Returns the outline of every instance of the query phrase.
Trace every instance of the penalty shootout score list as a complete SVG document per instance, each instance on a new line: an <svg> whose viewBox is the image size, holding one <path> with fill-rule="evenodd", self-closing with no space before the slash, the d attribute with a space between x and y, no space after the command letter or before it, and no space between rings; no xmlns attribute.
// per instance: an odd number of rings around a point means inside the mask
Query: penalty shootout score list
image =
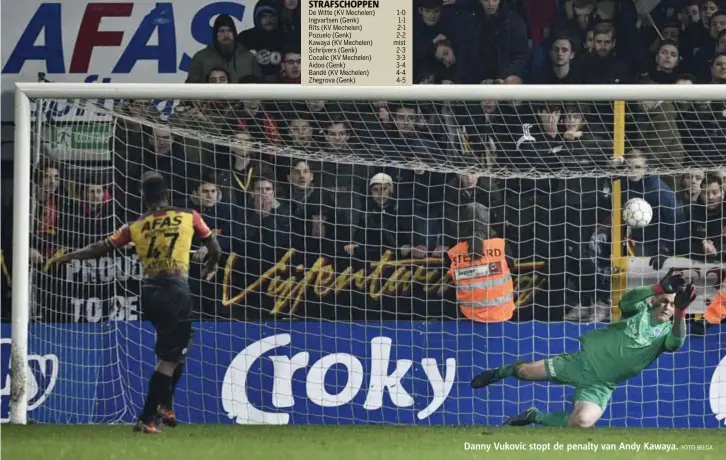
<svg viewBox="0 0 726 460"><path fill-rule="evenodd" d="M301 84L308 86L407 86L412 85L413 74L412 61L412 34L413 0L302 0L302 43Z"/></svg>

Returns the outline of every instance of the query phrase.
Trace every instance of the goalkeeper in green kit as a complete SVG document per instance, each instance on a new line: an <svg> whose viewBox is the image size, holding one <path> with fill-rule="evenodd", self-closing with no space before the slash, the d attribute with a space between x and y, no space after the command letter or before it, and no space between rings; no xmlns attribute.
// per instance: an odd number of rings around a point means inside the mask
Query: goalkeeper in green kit
<svg viewBox="0 0 726 460"><path fill-rule="evenodd" d="M494 369L487 370L474 378L471 383L473 388L479 389L509 377L527 381L550 381L575 387L573 412L542 413L534 407L506 420L505 425L522 426L534 423L549 426L591 427L600 419L615 387L636 375L656 360L662 353L675 351L684 344L686 337L685 313L696 296L692 282L687 284L682 275L671 269L658 284L631 289L625 293L619 305L623 319L610 324L607 328L593 330L580 337L581 351L560 355L530 363L520 361Z"/></svg>

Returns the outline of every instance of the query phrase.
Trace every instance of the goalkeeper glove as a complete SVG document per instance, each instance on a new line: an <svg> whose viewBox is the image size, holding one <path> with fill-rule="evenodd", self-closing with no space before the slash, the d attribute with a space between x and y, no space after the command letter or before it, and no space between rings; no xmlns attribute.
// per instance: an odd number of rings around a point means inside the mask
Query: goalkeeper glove
<svg viewBox="0 0 726 460"><path fill-rule="evenodd" d="M671 294L675 293L687 283L683 277L682 273L674 273L675 268L671 268L658 284L654 286L654 290L656 295L663 293Z"/></svg>
<svg viewBox="0 0 726 460"><path fill-rule="evenodd" d="M676 311L675 315L681 319L685 317L688 306L695 300L696 296L696 292L692 281L687 285L683 286L679 288L676 294L674 301Z"/></svg>

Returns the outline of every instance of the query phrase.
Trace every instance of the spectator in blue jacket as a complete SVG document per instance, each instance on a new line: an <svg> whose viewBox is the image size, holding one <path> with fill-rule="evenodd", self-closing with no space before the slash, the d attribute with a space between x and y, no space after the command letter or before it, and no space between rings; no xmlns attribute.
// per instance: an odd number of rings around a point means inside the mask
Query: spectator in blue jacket
<svg viewBox="0 0 726 460"><path fill-rule="evenodd" d="M680 239L680 230L679 223L684 220L683 210L679 204L675 193L660 177L652 175L646 175L647 165L646 155L641 150L633 149L627 153L625 161L628 171L628 178L623 182L622 201L623 205L633 198L641 198L648 202L653 209L653 218L650 224L643 229L632 229L632 238L640 244L636 244L636 255L642 256L667 255L674 254L674 243Z"/></svg>

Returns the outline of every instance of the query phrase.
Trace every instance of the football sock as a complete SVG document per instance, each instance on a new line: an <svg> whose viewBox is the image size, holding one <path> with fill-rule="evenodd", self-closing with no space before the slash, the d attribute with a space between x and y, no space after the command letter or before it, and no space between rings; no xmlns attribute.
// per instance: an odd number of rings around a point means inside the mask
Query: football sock
<svg viewBox="0 0 726 460"><path fill-rule="evenodd" d="M544 426L563 427L569 426L568 425L569 412L555 412L549 413L536 411L533 421Z"/></svg>
<svg viewBox="0 0 726 460"><path fill-rule="evenodd" d="M157 371L155 371L151 377L149 384L149 389L145 404L140 418L143 422L150 423L155 419L157 412L157 407L166 400L168 392L170 392L172 377L163 374Z"/></svg>
<svg viewBox="0 0 726 460"><path fill-rule="evenodd" d="M170 382L170 390L167 395L162 404L166 409L173 410L173 396L177 385L179 381L184 369L184 364L180 362L175 369Z"/></svg>
<svg viewBox="0 0 726 460"><path fill-rule="evenodd" d="M498 379L503 379L509 377L516 377L516 368L521 363L512 363L514 364L505 365L498 368L494 370L494 376Z"/></svg>

